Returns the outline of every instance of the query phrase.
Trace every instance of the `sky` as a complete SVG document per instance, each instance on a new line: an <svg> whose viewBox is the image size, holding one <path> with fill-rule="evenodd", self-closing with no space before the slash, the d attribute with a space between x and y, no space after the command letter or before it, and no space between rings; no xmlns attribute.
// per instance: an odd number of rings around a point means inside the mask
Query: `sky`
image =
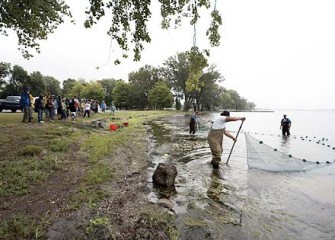
<svg viewBox="0 0 335 240"><path fill-rule="evenodd" d="M210 48L204 32L209 27L209 15L205 13L201 15L200 21L196 28L196 44L201 48L209 48L211 52L209 63L215 65L225 80L222 84L225 88L235 90L244 98L255 103L257 108L262 109L335 109L335 98L334 94L335 78L335 0L217 0L217 8L220 12L224 23L220 26L221 38L220 47ZM160 19L159 5L154 0L152 8L153 17L147 25L152 38L151 43L144 45L141 62L133 62L131 57L125 60L119 65L113 65L113 60L121 55L116 43L112 41L106 34L110 22L107 17L101 21L91 29L86 29L82 26L85 19L84 11L87 6L81 1L67 0L75 20L75 26L68 20L62 25L45 41L40 42L41 46L41 54L35 54L34 58L27 60L22 57L17 44L17 37L12 33L7 37L0 35L0 61L22 66L28 73L39 71L46 76L51 76L61 81L71 78L79 80L83 78L87 81L111 78L127 80L128 74L135 71L147 64L157 67L162 66L164 61L180 52L188 51L193 45L193 27L189 25L189 19L184 19L183 26L177 29L161 30L160 25Z"/></svg>

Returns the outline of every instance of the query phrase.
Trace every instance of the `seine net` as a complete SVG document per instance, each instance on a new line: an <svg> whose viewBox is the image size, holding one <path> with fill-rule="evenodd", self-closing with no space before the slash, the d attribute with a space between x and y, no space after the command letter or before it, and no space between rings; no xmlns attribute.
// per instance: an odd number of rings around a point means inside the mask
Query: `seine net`
<svg viewBox="0 0 335 240"><path fill-rule="evenodd" d="M247 160L249 168L265 170L270 171L304 171L313 169L327 165L329 165L329 162L313 162L291 156L267 145L245 132L247 151Z"/></svg>

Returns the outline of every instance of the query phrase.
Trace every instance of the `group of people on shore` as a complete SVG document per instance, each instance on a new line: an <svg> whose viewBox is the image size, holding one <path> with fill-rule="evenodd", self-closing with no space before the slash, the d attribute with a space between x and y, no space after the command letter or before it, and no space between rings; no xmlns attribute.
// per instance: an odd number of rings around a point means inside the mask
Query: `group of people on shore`
<svg viewBox="0 0 335 240"><path fill-rule="evenodd" d="M235 142L237 141L237 135L235 138L226 128L226 123L233 121L241 121L243 122L247 119L244 117L231 117L229 111L224 111L213 121L208 121L212 124L207 138L212 155L212 159L211 163L214 169L218 169L221 161L221 156L223 152L223 135L227 136ZM283 136L290 136L291 121L285 114L281 122L280 127ZM195 134L198 123L198 113L197 111L192 114L190 119L189 126L189 134Z"/></svg>
<svg viewBox="0 0 335 240"><path fill-rule="evenodd" d="M67 121L70 117L73 123L78 116L86 117L86 115L89 119L91 115L99 112L100 111L104 113L107 108L105 101L100 101L93 99L78 99L75 95L71 98L67 98L63 96L49 95L41 95L35 99L29 92L29 88L25 88L21 95L20 104L22 108L23 113L23 117L22 122L32 122L33 116L33 112L37 112L38 123L43 123L45 118L46 119L51 122L54 122L56 118L59 120ZM116 108L113 103L111 106L111 114L114 115Z"/></svg>

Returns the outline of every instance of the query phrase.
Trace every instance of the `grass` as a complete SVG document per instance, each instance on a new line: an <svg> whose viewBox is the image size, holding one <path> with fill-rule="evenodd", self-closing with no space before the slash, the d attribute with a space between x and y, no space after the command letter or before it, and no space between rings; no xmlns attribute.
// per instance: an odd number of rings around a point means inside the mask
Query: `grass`
<svg viewBox="0 0 335 240"><path fill-rule="evenodd" d="M113 178L113 174L112 170L109 164L103 162L99 162L101 163L95 165L89 170L88 171L85 177L85 181L86 181L88 185L92 185L99 184L103 183Z"/></svg>
<svg viewBox="0 0 335 240"><path fill-rule="evenodd" d="M13 239L40 239L40 230L39 232L40 227L36 220L31 219L30 217L26 215L19 214L13 216L9 219L2 223L0 227L0 238L8 240Z"/></svg>
<svg viewBox="0 0 335 240"><path fill-rule="evenodd" d="M31 157L22 157L17 159L9 161L0 161L0 175L1 179L0 184L0 196L18 195L27 194L29 191L29 185L33 183L40 181L44 181L47 179L51 172L57 169L57 165L56 160L50 157L47 157L43 159L38 159Z"/></svg>
<svg viewBox="0 0 335 240"><path fill-rule="evenodd" d="M100 217L100 216L90 220L90 224L89 225L86 229L86 233L89 235L91 235L96 232L99 227L102 226L108 226L109 224L109 219L106 217Z"/></svg>
<svg viewBox="0 0 335 240"><path fill-rule="evenodd" d="M176 228L172 227L170 223L175 221L175 215L168 214L168 215L162 212L157 209L153 208L154 209L143 209L142 213L141 214L141 223L145 225L146 225L147 228L151 229L159 229L167 233L167 237L168 236L170 240L175 240L179 239L179 233Z"/></svg>
<svg viewBox="0 0 335 240"><path fill-rule="evenodd" d="M57 121L53 123L47 122L43 124L33 123L22 123L22 113L0 113L0 130L1 134L0 143L0 196L0 211L10 208L11 203L2 200L19 198L21 196L29 196L32 186L42 186L52 180L51 176L60 176L64 173L80 169L83 175L78 186L74 186L76 194L69 195L66 211L72 211L78 209L85 203L94 208L100 200L109 196L100 186L114 180L114 170L117 164L112 161L113 156L119 147L123 147L136 136L145 136L146 132L143 123L157 117L168 114L173 114L172 112L154 111L119 111L114 117L107 114L98 114L88 120L78 117L76 123ZM43 236L48 220L43 216L19 215L13 211L6 219L0 221L0 239L37 239ZM106 127L111 123L119 124L120 128L116 131L109 131L105 129L98 128L90 122L99 119L105 122ZM91 221L88 231L93 231L98 226L106 223L106 219L97 217ZM129 127L123 127L123 122L128 122ZM141 143L137 144L141 147Z"/></svg>

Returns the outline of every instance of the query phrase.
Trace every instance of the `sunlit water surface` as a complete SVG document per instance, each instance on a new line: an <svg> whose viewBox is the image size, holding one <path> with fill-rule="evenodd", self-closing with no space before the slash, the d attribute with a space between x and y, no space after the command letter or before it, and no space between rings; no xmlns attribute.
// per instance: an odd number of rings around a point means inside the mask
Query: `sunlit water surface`
<svg viewBox="0 0 335 240"><path fill-rule="evenodd" d="M177 216L180 239L335 239L335 164L329 164L325 167L316 167L310 171L298 172L281 171L275 172L256 169L248 169L246 144L243 131L250 133L270 146L298 158L316 162L335 161L335 126L335 111L277 111L275 112L261 112L231 113L232 116L245 116L247 119L243 126L227 165L225 164L233 143L229 138L224 138L224 152L219 170L213 170L210 164L211 154L206 140L210 125L207 121L216 117L219 113L204 114L200 116L200 121L199 131L194 135L188 135L188 123L190 115L181 115L152 122L151 126L153 130L153 145L151 155L152 166L149 170L150 177L159 162L170 162L176 165L178 172L176 183L176 194L169 196L174 205L173 210ZM284 112L292 121L291 135L289 138L282 138L280 128L280 121ZM241 121L228 123L227 127L235 136L240 126ZM155 202L160 196L154 188L148 199Z"/></svg>

